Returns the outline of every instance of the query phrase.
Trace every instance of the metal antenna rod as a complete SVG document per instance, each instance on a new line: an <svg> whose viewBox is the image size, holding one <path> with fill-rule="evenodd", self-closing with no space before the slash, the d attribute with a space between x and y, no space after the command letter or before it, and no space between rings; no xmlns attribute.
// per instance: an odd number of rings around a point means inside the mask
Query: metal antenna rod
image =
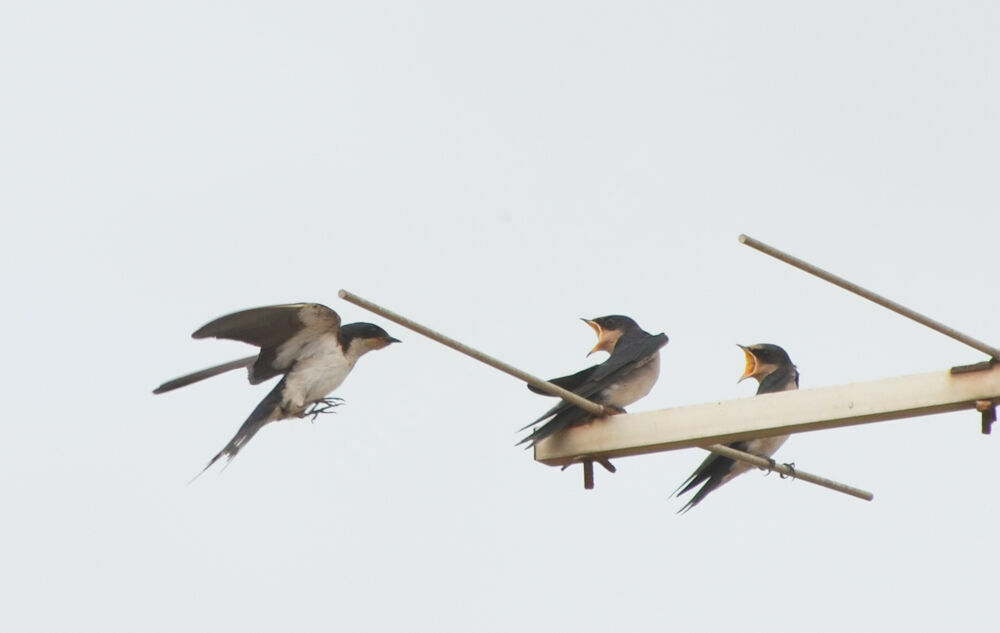
<svg viewBox="0 0 1000 633"><path fill-rule="evenodd" d="M562 399L595 415L604 417L617 413L574 393L519 369L407 318L342 289L338 293L339 297L440 343L534 386Z"/></svg>
<svg viewBox="0 0 1000 633"><path fill-rule="evenodd" d="M597 416L608 417L610 413L600 405L488 355L350 292L342 289L337 293L340 298L381 316L451 348L571 403ZM872 493L791 467L785 464L775 464L768 459L719 444L702 447L718 455L745 462L759 468L773 470L787 477L798 479L868 501L873 499ZM585 482L592 488L593 474L592 460L584 459Z"/></svg>
<svg viewBox="0 0 1000 633"><path fill-rule="evenodd" d="M867 501L872 501L874 497L872 492L851 486L792 467L787 464L773 463L770 459L742 451L720 444L702 447L715 454L735 460L748 463L760 469L778 472L782 476L801 480Z"/></svg>
<svg viewBox="0 0 1000 633"><path fill-rule="evenodd" d="M969 346L988 355L993 359L1000 360L1000 349L967 335L889 299L864 288L771 246L741 233L739 241L748 246L860 296L899 314Z"/></svg>

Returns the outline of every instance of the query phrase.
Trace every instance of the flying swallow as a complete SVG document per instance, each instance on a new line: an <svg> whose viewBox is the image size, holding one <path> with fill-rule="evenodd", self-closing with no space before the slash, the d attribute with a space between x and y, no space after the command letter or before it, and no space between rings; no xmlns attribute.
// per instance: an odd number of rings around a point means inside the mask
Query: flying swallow
<svg viewBox="0 0 1000 633"><path fill-rule="evenodd" d="M746 357L745 371L739 381L752 377L759 382L757 395L798 389L799 373L784 348L771 344L758 344L747 347L740 345ZM702 484L700 488L679 512L685 512L697 505L712 491L753 467L749 464L711 453L674 494L679 496ZM753 439L730 443L729 447L764 457L770 458L787 439L789 435Z"/></svg>
<svg viewBox="0 0 1000 633"><path fill-rule="evenodd" d="M583 319L597 334L598 342L588 355L598 351L606 351L611 355L604 362L568 376L552 379L551 382L605 407L608 415L624 412L624 407L637 401L649 393L658 378L660 365L659 351L668 341L667 334L652 335L641 329L635 321L627 316L612 315L591 319ZM518 443L531 445L563 429L593 420L595 416L565 401L561 402L521 430L531 427L543 421L549 420ZM545 395L549 394L529 385L532 391Z"/></svg>
<svg viewBox="0 0 1000 633"><path fill-rule="evenodd" d="M247 418L234 437L206 466L205 471L224 455L229 462L264 425L281 419L300 418L336 406L336 399L326 397L340 385L362 355L399 341L374 324L361 322L342 325L339 315L328 307L314 303L300 303L248 309L221 317L203 326L192 334L193 339L218 338L235 340L259 346L259 354L212 367L163 383L153 393L164 393L234 369L247 368L250 383L255 385L280 375L284 376Z"/></svg>

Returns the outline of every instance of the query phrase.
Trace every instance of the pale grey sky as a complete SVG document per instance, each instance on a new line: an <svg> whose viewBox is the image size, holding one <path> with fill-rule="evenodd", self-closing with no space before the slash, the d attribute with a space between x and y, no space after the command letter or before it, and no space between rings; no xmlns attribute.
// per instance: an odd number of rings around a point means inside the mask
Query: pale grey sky
<svg viewBox="0 0 1000 633"><path fill-rule="evenodd" d="M634 411L748 396L737 342L784 345L799 367L804 388L936 370L982 359L979 354L738 245L741 231L786 249L986 340L1000 345L995 295L1000 163L997 57L1000 10L990 2L746 3L393 3L179 2L159 4L10 2L0 12L0 205L7 219L0 237L5 293L5 439L0 444L0 628L15 631L610 631L883 631L994 630L1000 439L980 436L973 412L793 436L776 457L876 492L873 504L754 471L721 489L684 517L669 495L703 457L695 450L620 460L614 477L599 471L596 491L583 491L579 472L547 468L516 448L517 430L551 404L511 379L337 299L346 287L538 374L557 375L583 367L594 336L577 318L625 312L650 331L669 334L660 383ZM205 321L240 308L293 301L322 301L348 320L374 320L405 343L365 357L338 392L348 405L322 421L277 423L261 431L225 472L186 482L223 446L266 392L234 374L159 397L149 393L161 380L248 353L243 345L188 338Z"/></svg>

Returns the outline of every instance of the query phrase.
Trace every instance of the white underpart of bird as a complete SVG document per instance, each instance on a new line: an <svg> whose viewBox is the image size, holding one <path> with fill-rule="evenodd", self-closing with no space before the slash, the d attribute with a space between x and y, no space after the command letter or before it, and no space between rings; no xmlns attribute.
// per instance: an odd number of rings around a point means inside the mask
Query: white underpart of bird
<svg viewBox="0 0 1000 633"><path fill-rule="evenodd" d="M602 390L606 403L610 405L623 408L634 403L648 395L658 380L660 369L660 352L658 351L652 355L648 361L638 367L628 376L628 380L624 380L616 382Z"/></svg>
<svg viewBox="0 0 1000 633"><path fill-rule="evenodd" d="M302 409L322 399L342 384L362 353L358 346L352 344L346 354L341 347L335 334L327 334L320 337L315 337L298 347L287 345L282 349L282 355L297 358L291 371L286 375L281 407L290 412Z"/></svg>

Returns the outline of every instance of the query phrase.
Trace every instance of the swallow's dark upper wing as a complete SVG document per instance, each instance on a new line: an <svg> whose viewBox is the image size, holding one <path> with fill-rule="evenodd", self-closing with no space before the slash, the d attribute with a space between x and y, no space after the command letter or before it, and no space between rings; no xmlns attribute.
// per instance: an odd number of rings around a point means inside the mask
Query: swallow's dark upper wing
<svg viewBox="0 0 1000 633"><path fill-rule="evenodd" d="M633 368L642 361L650 357L668 343L668 338L665 334L651 335L643 331L639 330L624 335L619 339L612 354L605 363L600 364L590 379L589 383L600 383L596 388L586 387L591 389L591 394L608 385L615 378ZM581 392L580 395L589 395Z"/></svg>
<svg viewBox="0 0 1000 633"><path fill-rule="evenodd" d="M768 393L772 393L789 390L797 389L799 382L799 374L794 364L786 363L781 365L770 374L765 377L761 381L757 391L757 395Z"/></svg>
<svg viewBox="0 0 1000 633"><path fill-rule="evenodd" d="M318 332L329 331L336 333L339 329L341 320L337 313L328 307L313 302L262 307L246 310L227 315L214 320L198 329L191 335L196 339L212 337L235 340L266 348L278 347L304 329L312 329Z"/></svg>
<svg viewBox="0 0 1000 633"><path fill-rule="evenodd" d="M619 339L611 356L603 363L593 368L587 379L571 391L586 398L590 398L619 379L640 364L647 360L669 341L665 334L652 335L640 330L625 334ZM551 417L550 421L536 430L518 444L533 443L591 416L589 413L565 401L560 402L534 421L530 426Z"/></svg>
<svg viewBox="0 0 1000 633"><path fill-rule="evenodd" d="M584 369L574 374L557 378L549 379L549 382L568 390L572 391L581 386L591 375L598 367L598 364ZM553 396L547 392L528 384L528 389L535 393L543 395Z"/></svg>
<svg viewBox="0 0 1000 633"><path fill-rule="evenodd" d="M261 349L249 373L250 383L257 384L288 371L297 358L282 347L294 338L293 344L297 349L311 337L329 333L336 335L339 331L341 320L338 314L328 307L315 303L299 303L262 307L241 311L221 317L199 328L192 336L199 339L211 337L235 340L259 346Z"/></svg>
<svg viewBox="0 0 1000 633"><path fill-rule="evenodd" d="M571 390L584 398L588 398L611 384L620 377L654 354L668 342L666 334L650 335L642 330L625 334L619 339L611 356L603 363L591 368L592 371L581 384ZM535 421L535 423L570 409L582 411L573 405L564 401L559 403Z"/></svg>

